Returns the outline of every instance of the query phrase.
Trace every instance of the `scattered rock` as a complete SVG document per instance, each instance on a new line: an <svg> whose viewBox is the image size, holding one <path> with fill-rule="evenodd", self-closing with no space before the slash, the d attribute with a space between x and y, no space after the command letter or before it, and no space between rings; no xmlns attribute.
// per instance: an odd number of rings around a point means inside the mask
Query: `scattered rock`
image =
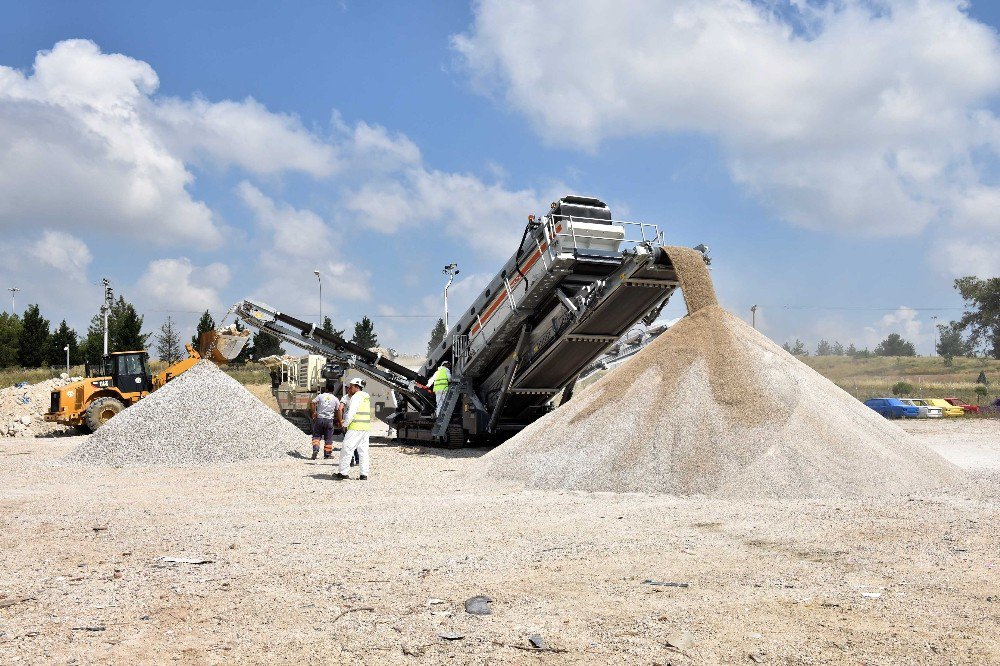
<svg viewBox="0 0 1000 666"><path fill-rule="evenodd" d="M451 632L446 632L444 633L440 633L439 636L441 638L448 641L454 641L464 639L464 634Z"/></svg>
<svg viewBox="0 0 1000 666"><path fill-rule="evenodd" d="M493 599L486 596L475 596L465 601L465 611L470 614L483 616L492 614L492 607Z"/></svg>
<svg viewBox="0 0 1000 666"><path fill-rule="evenodd" d="M530 644L535 648L541 650L547 650L548 646L543 637L539 634L535 634L528 637L528 639Z"/></svg>
<svg viewBox="0 0 1000 666"><path fill-rule="evenodd" d="M667 641L667 645L682 651L686 651L695 646L696 641L693 635L686 630L682 630L668 637Z"/></svg>

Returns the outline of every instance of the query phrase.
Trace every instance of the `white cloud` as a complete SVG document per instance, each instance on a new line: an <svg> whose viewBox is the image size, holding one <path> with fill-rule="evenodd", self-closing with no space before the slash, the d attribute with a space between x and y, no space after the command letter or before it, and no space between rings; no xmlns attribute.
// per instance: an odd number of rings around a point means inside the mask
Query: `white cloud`
<svg viewBox="0 0 1000 666"><path fill-rule="evenodd" d="M59 42L51 51L38 53L31 76L0 65L0 227L13 229L39 224L70 229L103 229L157 241L197 239L208 244L221 240L209 207L193 199L186 189L194 178L181 161L167 149L146 120L150 96L159 84L155 73L147 64L122 55L101 53L94 43L82 40Z"/></svg>
<svg viewBox="0 0 1000 666"><path fill-rule="evenodd" d="M333 318L336 311L328 305L333 300L362 300L370 297L369 274L341 258L334 242L335 230L314 211L297 208L270 198L250 183L244 181L237 186L236 192L253 214L257 224L268 236L263 239L255 270L261 281L254 291L255 296L275 306L300 315L318 318L319 310L318 285L312 270L320 270L324 292L324 315Z"/></svg>
<svg viewBox="0 0 1000 666"><path fill-rule="evenodd" d="M92 255L88 246L80 239L72 235L62 232L46 230L40 239L28 245L28 252L34 257L46 265L64 273L76 281L86 281L86 271L92 260Z"/></svg>
<svg viewBox="0 0 1000 666"><path fill-rule="evenodd" d="M919 311L907 306L901 306L896 310L882 316L878 322L864 328L864 345L873 350L876 345L883 340L891 333L898 333L906 340L913 343L919 348L929 348L932 344L933 332L929 324L925 327L925 322L921 321Z"/></svg>
<svg viewBox="0 0 1000 666"><path fill-rule="evenodd" d="M213 263L203 267L193 265L189 259L182 257L176 259L168 258L151 261L145 272L137 282L137 291L145 298L146 302L154 307L187 311L208 309L217 312L221 306L220 292L228 285L230 278L230 269L222 263Z"/></svg>
<svg viewBox="0 0 1000 666"><path fill-rule="evenodd" d="M299 171L318 177L330 176L340 167L336 148L306 130L296 116L272 112L251 97L239 102L227 100L214 103L197 98L191 101L169 99L159 103L156 109L156 119L163 125L164 135L170 146L187 160L205 160L220 166L235 166L256 174L272 174L290 171Z"/></svg>
<svg viewBox="0 0 1000 666"><path fill-rule="evenodd" d="M995 31L967 16L965 3L948 0L865 2L852 0L821 6L793 1L779 11L767 4L738 0L642 0L621 4L599 0L560 2L483 0L475 5L474 25L452 41L479 90L499 91L510 105L526 115L548 142L593 150L605 138L691 131L716 139L723 146L733 178L784 220L803 227L884 235L917 233L932 222L978 220L996 193L984 190L986 178L974 155L983 149L995 156L1000 143L997 119L985 106L1000 89L1000 49Z"/></svg>
<svg viewBox="0 0 1000 666"><path fill-rule="evenodd" d="M464 244L492 257L508 256L520 237L529 214L543 212L548 209L547 203L564 193L565 188L553 187L544 195L533 189L510 190L498 183L489 184L472 175L429 170L421 166L406 169L391 179L383 179L368 183L349 193L346 199L346 208L360 215L360 220L379 232L391 234L405 227L434 226Z"/></svg>

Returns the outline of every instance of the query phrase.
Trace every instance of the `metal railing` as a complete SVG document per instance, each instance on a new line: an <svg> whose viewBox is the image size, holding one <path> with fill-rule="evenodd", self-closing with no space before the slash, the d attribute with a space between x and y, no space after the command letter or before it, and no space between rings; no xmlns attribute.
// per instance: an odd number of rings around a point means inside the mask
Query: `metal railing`
<svg viewBox="0 0 1000 666"><path fill-rule="evenodd" d="M553 215L546 216L551 226L551 235L555 238L571 238L573 250L579 248L579 240L607 240L607 236L580 234L576 233L575 226L571 223L578 222L596 223L604 226L619 226L625 229L625 238L620 242L634 246L641 244L650 244L663 245L663 234L656 224L621 220L609 220L587 217L567 215ZM555 223L562 221L567 222L568 231L555 232ZM548 236L548 228L545 235Z"/></svg>

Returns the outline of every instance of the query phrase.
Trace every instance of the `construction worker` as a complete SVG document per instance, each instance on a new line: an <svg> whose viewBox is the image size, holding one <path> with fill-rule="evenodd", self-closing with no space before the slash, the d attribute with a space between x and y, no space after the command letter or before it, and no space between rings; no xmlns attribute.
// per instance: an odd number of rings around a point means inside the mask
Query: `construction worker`
<svg viewBox="0 0 1000 666"><path fill-rule="evenodd" d="M444 361L439 366L437 370L431 379L431 386L436 398L436 416L440 414L451 379L451 361Z"/></svg>
<svg viewBox="0 0 1000 666"><path fill-rule="evenodd" d="M367 481L369 472L369 440L371 425L371 404L369 394L363 390L364 386L364 381L358 377L350 381L346 389L349 398L349 402L343 422L345 430L344 440L341 446L339 462L339 473L333 477L337 480L344 480L349 479L350 462L356 450L358 454L360 471L359 480Z"/></svg>
<svg viewBox="0 0 1000 666"><path fill-rule="evenodd" d="M312 401L311 410L313 418L312 441L312 460L317 459L321 440L324 440L324 459L332 458L332 450L334 431L337 426L341 412L340 400L334 394L331 386L327 383Z"/></svg>

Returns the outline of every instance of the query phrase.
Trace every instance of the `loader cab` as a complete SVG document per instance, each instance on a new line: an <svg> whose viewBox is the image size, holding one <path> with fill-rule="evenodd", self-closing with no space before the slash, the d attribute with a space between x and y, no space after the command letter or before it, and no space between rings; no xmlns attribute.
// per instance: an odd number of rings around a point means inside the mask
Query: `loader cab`
<svg viewBox="0 0 1000 666"><path fill-rule="evenodd" d="M152 383L148 363L148 353L144 351L131 351L129 352L115 352L106 357L105 364L112 384L123 394L139 392L145 393L150 391Z"/></svg>

